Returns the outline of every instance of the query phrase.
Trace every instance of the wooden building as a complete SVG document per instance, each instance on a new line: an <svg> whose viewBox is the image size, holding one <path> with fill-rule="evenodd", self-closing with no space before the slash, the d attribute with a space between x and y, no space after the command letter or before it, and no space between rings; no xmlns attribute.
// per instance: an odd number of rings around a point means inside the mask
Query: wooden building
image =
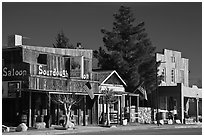
<svg viewBox="0 0 204 137"><path fill-rule="evenodd" d="M107 89L111 90L116 93L117 101L109 106L110 116L110 123L117 124L122 124L123 121L122 120L126 119L130 122L135 123L133 122L138 122L138 116L139 98L139 94L135 94L127 92L125 92L125 88L126 84L116 71L112 70L106 71L108 70L93 70L93 79L99 82L99 91L100 95L99 98L98 109L99 123L102 122L102 123L105 121L100 121L100 117L107 113L107 105L105 102L105 98L103 94L103 90L107 90Z"/></svg>
<svg viewBox="0 0 204 137"><path fill-rule="evenodd" d="M64 115L62 110L59 105L55 103L52 99L54 95L65 94L72 94L76 95L80 98L82 98L79 103L72 107L72 121L77 125L99 124L99 119L100 115L99 108L99 99L102 94L100 88L105 83L100 83L100 79L96 73L92 72L92 50L84 49L66 49L46 47L29 46L23 45L22 36L16 35L9 42L9 47L3 48L2 61L2 123L8 125L16 125L24 121L30 128L37 122L45 122L48 128L51 124L60 124L59 121ZM125 92L124 88L125 84L118 74L114 71L115 80L114 78L108 81L114 86L119 90L123 89L120 96L130 94ZM86 82L90 82L91 88L89 93L84 87ZM92 100L88 93L94 94L94 98ZM102 74L107 81L110 77L103 74ZM117 115L121 115L120 120L122 120L122 112ZM116 80L119 83L112 83ZM122 104L117 106L121 108Z"/></svg>

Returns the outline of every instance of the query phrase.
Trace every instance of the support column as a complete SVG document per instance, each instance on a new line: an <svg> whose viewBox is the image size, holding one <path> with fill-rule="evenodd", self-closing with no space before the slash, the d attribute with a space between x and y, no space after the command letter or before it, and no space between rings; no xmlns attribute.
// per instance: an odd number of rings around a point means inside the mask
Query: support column
<svg viewBox="0 0 204 137"><path fill-rule="evenodd" d="M110 124L110 115L109 108L109 104L106 100L106 116L107 124L105 125L109 126Z"/></svg>
<svg viewBox="0 0 204 137"><path fill-rule="evenodd" d="M57 103L57 125L59 125L59 110L60 106L59 108L59 103Z"/></svg>
<svg viewBox="0 0 204 137"><path fill-rule="evenodd" d="M199 98L194 99L196 100L196 122L198 122L199 109L198 106Z"/></svg>
<svg viewBox="0 0 204 137"><path fill-rule="evenodd" d="M77 111L78 117L78 123L76 124L81 125L81 110L82 109L78 108L78 113Z"/></svg>
<svg viewBox="0 0 204 137"><path fill-rule="evenodd" d="M46 127L49 128L50 128L51 123L51 119L50 115L51 115L50 111L51 103L51 97L50 93L48 93L48 97L47 108L47 112L46 123Z"/></svg>
<svg viewBox="0 0 204 137"><path fill-rule="evenodd" d="M136 108L137 114L137 122L139 122L139 96L136 96L137 104Z"/></svg>
<svg viewBox="0 0 204 137"><path fill-rule="evenodd" d="M131 110L131 96L129 96L129 121L131 124L131 112L130 114Z"/></svg>
<svg viewBox="0 0 204 137"><path fill-rule="evenodd" d="M181 93L180 97L181 101L180 102L180 113L181 119L181 123L184 123L184 100L183 89L183 85L182 84L178 84L179 87L181 91L179 92L181 92L180 95Z"/></svg>
<svg viewBox="0 0 204 137"><path fill-rule="evenodd" d="M156 120L154 116L154 112L155 104L154 102L156 100L152 97L156 96L153 94L156 92L151 91L151 120L154 121ZM138 96L138 98L139 98L139 97Z"/></svg>
<svg viewBox="0 0 204 137"><path fill-rule="evenodd" d="M105 103L104 96L102 96L102 124L106 123L105 122L105 109L104 111L105 107L104 108Z"/></svg>
<svg viewBox="0 0 204 137"><path fill-rule="evenodd" d="M84 95L84 104L83 117L83 125L86 126L86 95Z"/></svg>
<svg viewBox="0 0 204 137"><path fill-rule="evenodd" d="M99 97L97 97L96 106L96 120L95 118L96 122L97 126L99 123L99 110L98 112L99 106Z"/></svg>
<svg viewBox="0 0 204 137"><path fill-rule="evenodd" d="M122 108L123 110L122 105L122 96L119 97L120 105L120 123L122 126L123 122L123 114L122 116L123 111Z"/></svg>
<svg viewBox="0 0 204 137"><path fill-rule="evenodd" d="M98 111L98 99L99 101L98 95L94 95L96 96L94 99L94 104L92 110L92 124L97 125L99 124Z"/></svg>
<svg viewBox="0 0 204 137"><path fill-rule="evenodd" d="M31 101L32 97L30 96L32 96L32 92L30 90L29 92L29 110L28 123L28 127L32 127L32 122L31 124L32 119L31 121L32 117L30 116L32 116L31 112L32 114L31 107Z"/></svg>
<svg viewBox="0 0 204 137"><path fill-rule="evenodd" d="M117 119L117 124L119 124L119 119L121 119L120 116L120 96L118 96L118 106Z"/></svg>

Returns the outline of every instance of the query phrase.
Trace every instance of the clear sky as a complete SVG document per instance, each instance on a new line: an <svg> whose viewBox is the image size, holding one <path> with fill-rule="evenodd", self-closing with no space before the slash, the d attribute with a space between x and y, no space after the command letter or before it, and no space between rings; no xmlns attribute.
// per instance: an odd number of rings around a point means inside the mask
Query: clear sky
<svg viewBox="0 0 204 137"><path fill-rule="evenodd" d="M81 42L84 48L94 49L94 50L99 48L99 46L103 46L102 35L100 31L103 27L108 30L112 30L113 18L113 14L118 11L118 8L122 5L131 7L135 18L136 18L135 23L143 21L145 22L145 27L149 37L153 44L157 48L157 52L162 52L164 48L182 52L182 57L189 59L190 79L202 79L202 2L190 3L169 3L165 2L161 3L156 2L154 3L147 2L143 3L139 2L123 3L119 2L105 3L97 3L99 2L92 3L88 2L82 3L81 2L73 3L68 2L66 3L29 3L2 3L2 43L4 47L7 43L7 36L13 34L20 34L31 39L26 40L29 45L46 46L51 47L55 40L57 33L63 30L65 34L70 40L72 44L76 45L77 42Z"/></svg>

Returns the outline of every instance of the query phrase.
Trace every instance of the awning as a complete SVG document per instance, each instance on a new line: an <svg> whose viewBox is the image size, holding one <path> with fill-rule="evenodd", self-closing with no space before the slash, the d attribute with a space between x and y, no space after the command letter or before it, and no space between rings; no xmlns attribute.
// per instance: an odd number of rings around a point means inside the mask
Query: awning
<svg viewBox="0 0 204 137"><path fill-rule="evenodd" d="M81 95L88 95L88 93L86 92L69 92L61 90L47 90L33 89L18 89L16 90L27 92L31 92L29 91L34 92L43 93L58 94L74 94L78 95L76 94ZM113 92L116 93L116 96L121 95L138 96L140 95L138 94L128 92L116 91ZM102 93L94 93L94 95L105 95Z"/></svg>

